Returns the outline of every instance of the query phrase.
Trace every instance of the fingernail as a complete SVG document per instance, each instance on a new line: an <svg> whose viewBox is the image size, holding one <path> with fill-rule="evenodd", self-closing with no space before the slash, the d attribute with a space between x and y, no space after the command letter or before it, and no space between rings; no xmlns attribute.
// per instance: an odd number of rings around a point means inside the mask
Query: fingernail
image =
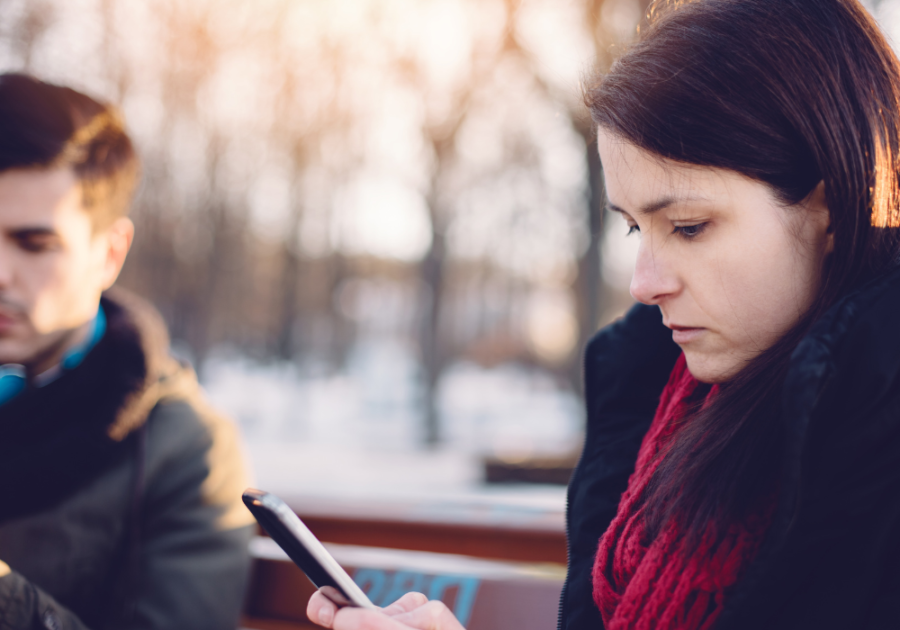
<svg viewBox="0 0 900 630"><path fill-rule="evenodd" d="M330 626L333 619L333 614L332 610L330 606L324 606L319 609L317 614L318 620L321 625L326 626Z"/></svg>

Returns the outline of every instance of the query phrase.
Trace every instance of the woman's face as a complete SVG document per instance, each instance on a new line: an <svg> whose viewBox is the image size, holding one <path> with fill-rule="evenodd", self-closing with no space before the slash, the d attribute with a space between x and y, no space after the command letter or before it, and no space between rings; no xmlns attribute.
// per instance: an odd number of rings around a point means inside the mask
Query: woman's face
<svg viewBox="0 0 900 630"><path fill-rule="evenodd" d="M821 184L801 205L785 207L776 200L768 186L731 171L682 164L661 159L600 128L598 142L610 208L622 214L640 244L630 290L636 300L660 307L665 325L673 330L673 339L685 353L689 370L698 380L710 383L725 382L790 329L811 305L817 293L825 258L833 246L828 213Z"/></svg>

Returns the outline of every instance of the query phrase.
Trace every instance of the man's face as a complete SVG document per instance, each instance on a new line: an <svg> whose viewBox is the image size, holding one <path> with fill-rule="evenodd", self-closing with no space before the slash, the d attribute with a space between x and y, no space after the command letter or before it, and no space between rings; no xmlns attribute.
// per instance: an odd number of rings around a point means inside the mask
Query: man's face
<svg viewBox="0 0 900 630"><path fill-rule="evenodd" d="M11 170L0 173L0 364L20 363L37 373L54 365L65 351L86 335L88 324L96 314L101 293L115 281L131 242L132 228L129 219L120 219L107 229L95 232L91 217L82 205L82 193L79 181L69 168L43 169L32 168Z"/></svg>

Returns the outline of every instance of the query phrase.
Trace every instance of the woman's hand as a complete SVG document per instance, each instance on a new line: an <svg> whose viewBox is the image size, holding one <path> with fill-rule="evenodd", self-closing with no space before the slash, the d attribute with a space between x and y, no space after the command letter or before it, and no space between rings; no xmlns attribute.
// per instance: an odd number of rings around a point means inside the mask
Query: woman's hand
<svg viewBox="0 0 900 630"><path fill-rule="evenodd" d="M351 607L339 608L332 602L318 591L311 597L306 611L310 620L319 625L336 630L465 630L445 605L439 601L429 601L422 593L408 593L386 608L379 610L373 610Z"/></svg>

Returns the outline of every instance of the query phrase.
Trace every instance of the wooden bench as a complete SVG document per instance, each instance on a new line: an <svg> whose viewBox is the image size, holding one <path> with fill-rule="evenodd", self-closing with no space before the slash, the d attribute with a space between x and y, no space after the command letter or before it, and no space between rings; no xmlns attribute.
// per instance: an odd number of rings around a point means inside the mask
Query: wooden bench
<svg viewBox="0 0 900 630"><path fill-rule="evenodd" d="M418 591L445 602L470 630L548 630L556 624L558 598L565 573L565 543L562 508L552 509L487 501L471 502L347 502L297 497L285 499L377 605L386 605L408 591ZM255 630L288 630L314 627L306 619L305 606L314 588L273 541L259 536L251 546L254 564L243 627Z"/></svg>

